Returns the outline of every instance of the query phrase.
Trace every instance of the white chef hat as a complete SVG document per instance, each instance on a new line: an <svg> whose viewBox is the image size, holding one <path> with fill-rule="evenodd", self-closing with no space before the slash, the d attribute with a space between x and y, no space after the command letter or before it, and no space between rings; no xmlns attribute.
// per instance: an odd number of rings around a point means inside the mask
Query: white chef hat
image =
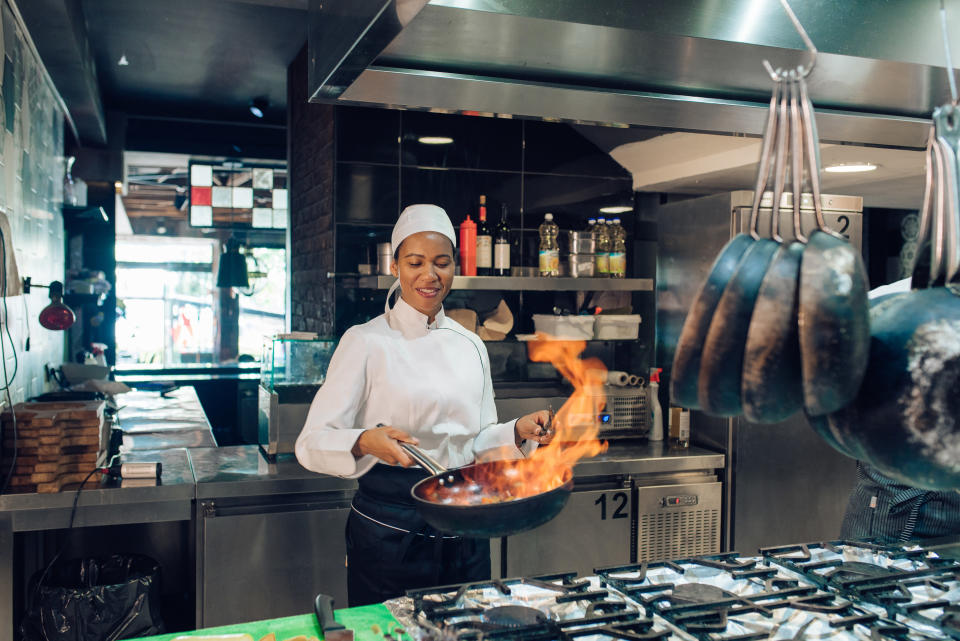
<svg viewBox="0 0 960 641"><path fill-rule="evenodd" d="M454 247L456 247L456 237L453 226L447 214L443 208L430 204L416 204L406 207L400 215L393 229L391 239L391 248L394 255L402 242L411 235L422 232L434 232L439 233L449 238Z"/></svg>
<svg viewBox="0 0 960 641"><path fill-rule="evenodd" d="M391 248L395 257L400 244L408 237L419 232L435 232L446 236L456 248L456 235L452 224L447 214L443 208L430 204L415 204L407 207L402 211L393 229L391 239ZM398 278L392 285L387 294L385 305L385 311L389 311L391 298L394 292L401 286Z"/></svg>

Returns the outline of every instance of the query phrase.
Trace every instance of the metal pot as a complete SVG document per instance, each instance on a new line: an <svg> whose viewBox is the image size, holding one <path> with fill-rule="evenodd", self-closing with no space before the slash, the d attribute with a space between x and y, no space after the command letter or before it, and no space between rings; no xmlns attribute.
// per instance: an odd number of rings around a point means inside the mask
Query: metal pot
<svg viewBox="0 0 960 641"><path fill-rule="evenodd" d="M418 482L410 491L421 517L439 531L474 538L495 538L514 534L535 528L554 518L566 504L573 486L572 469L566 470L563 484L551 490L516 500L503 496L500 491L477 480L507 474L521 466L538 464L530 459L506 460L478 463L451 470L445 468L420 449L408 443L400 443L401 447L433 475ZM468 497L471 505L453 503L454 498Z"/></svg>

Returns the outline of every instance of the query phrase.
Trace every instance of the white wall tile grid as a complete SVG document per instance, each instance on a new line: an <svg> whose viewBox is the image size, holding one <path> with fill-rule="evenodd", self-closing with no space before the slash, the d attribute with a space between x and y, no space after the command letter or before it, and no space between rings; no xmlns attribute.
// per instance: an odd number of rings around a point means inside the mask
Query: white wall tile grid
<svg viewBox="0 0 960 641"><path fill-rule="evenodd" d="M24 32L7 0L3 0L0 42L4 55L0 59L0 209L8 218L12 232L12 244L20 274L42 284L64 279L64 233L61 209L64 168L64 117L59 100L39 60L27 43ZM38 313L48 302L47 289L33 289L30 294L7 298L7 319L0 305L0 318L8 323L19 363L19 370L11 388L11 394L15 403L45 391L44 364L58 365L64 358L64 334L40 328ZM6 355L8 372L12 373L13 358L8 345ZM28 336L31 350L25 350Z"/></svg>

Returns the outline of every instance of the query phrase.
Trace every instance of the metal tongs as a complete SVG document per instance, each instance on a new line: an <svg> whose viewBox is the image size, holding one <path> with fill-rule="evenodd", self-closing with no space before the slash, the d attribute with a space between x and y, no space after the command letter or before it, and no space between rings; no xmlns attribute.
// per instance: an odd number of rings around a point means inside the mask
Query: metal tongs
<svg viewBox="0 0 960 641"><path fill-rule="evenodd" d="M556 431L553 423L555 415L552 405L548 405L549 417L546 425L539 427L537 433L538 437L552 436Z"/></svg>

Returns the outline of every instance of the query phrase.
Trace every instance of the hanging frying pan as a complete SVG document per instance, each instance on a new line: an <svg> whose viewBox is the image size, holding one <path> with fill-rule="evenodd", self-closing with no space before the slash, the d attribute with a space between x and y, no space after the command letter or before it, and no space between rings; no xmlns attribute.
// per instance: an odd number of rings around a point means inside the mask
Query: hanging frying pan
<svg viewBox="0 0 960 641"><path fill-rule="evenodd" d="M745 345L751 317L763 278L779 244L771 239L758 237L757 216L751 215L751 234L756 240L748 248L723 292L717 305L704 341L698 385L698 403L703 411L716 416L735 416L742 413L741 390ZM776 138L776 151L774 189L771 211L771 224L778 219L785 179L789 125L789 91L783 88L780 92ZM759 197L755 192L754 201Z"/></svg>
<svg viewBox="0 0 960 641"><path fill-rule="evenodd" d="M803 149L798 100L798 87L795 81L790 83L790 148L794 237L797 242L779 246L761 283L750 321L745 347L741 391L743 414L752 422L773 423L784 420L802 408L802 386L800 376L800 357L797 324L797 288L800 266L806 239L802 233L800 215L803 168ZM779 216L774 216L771 222L773 240L781 244L783 240L779 233Z"/></svg>
<svg viewBox="0 0 960 641"><path fill-rule="evenodd" d="M922 247L930 236L931 259L928 277L915 264L913 281L944 284L883 298L870 309L871 337L868 372L853 404L826 417L831 433L844 436L860 450L853 454L878 468L882 473L911 486L935 490L960 489L960 428L956 422L960 412L960 287L957 283L960 267L960 204L958 200L958 143L960 139L960 111L950 103L934 112L936 135L928 152L927 187L924 198L918 242ZM931 191L935 202L930 220ZM917 264L924 259L918 253Z"/></svg>
<svg viewBox="0 0 960 641"><path fill-rule="evenodd" d="M868 285L862 258L843 237L827 228L823 218L819 179L820 161L815 122L804 79L800 77L801 119L817 228L810 236L800 267L798 320L804 402L807 413L816 416L833 412L849 404L857 394L866 371L870 339L869 310L867 296Z"/></svg>
<svg viewBox="0 0 960 641"><path fill-rule="evenodd" d="M566 504L573 486L572 469L562 471L560 485L549 490L521 498L513 498L502 482L511 477L524 477L524 468L542 464L531 459L502 460L479 463L448 470L417 447L407 443L400 443L401 447L433 475L418 482L410 491L418 511L427 523L439 531L474 538L495 538L514 534L534 528L554 518Z"/></svg>
<svg viewBox="0 0 960 641"><path fill-rule="evenodd" d="M697 294L684 322L676 349L671 374L670 389L673 404L699 410L698 385L705 338L720 299L745 254L758 237L754 234L740 233L730 240L715 260L705 281ZM759 163L751 215L751 225L754 230L762 197L770 172L771 153L778 129L778 106L781 89L779 81L775 86L771 97Z"/></svg>
<svg viewBox="0 0 960 641"><path fill-rule="evenodd" d="M944 187L942 178L943 168L943 158L939 148L935 147L935 131L931 126L925 157L926 161L926 179L917 238L918 248L913 268L912 283L913 288L925 288L931 279L932 262L929 257L932 250L929 238L931 226L931 208L936 206L938 219L943 217ZM862 442L865 431L859 424L859 413L854 408L863 394L862 389L851 408L816 417L807 415L807 419L813 429L829 444L835 449L845 455L858 460L867 460L867 454ZM874 308L888 297L884 297L870 301L872 315L878 312ZM871 366L868 362L868 370L863 385L870 385Z"/></svg>

